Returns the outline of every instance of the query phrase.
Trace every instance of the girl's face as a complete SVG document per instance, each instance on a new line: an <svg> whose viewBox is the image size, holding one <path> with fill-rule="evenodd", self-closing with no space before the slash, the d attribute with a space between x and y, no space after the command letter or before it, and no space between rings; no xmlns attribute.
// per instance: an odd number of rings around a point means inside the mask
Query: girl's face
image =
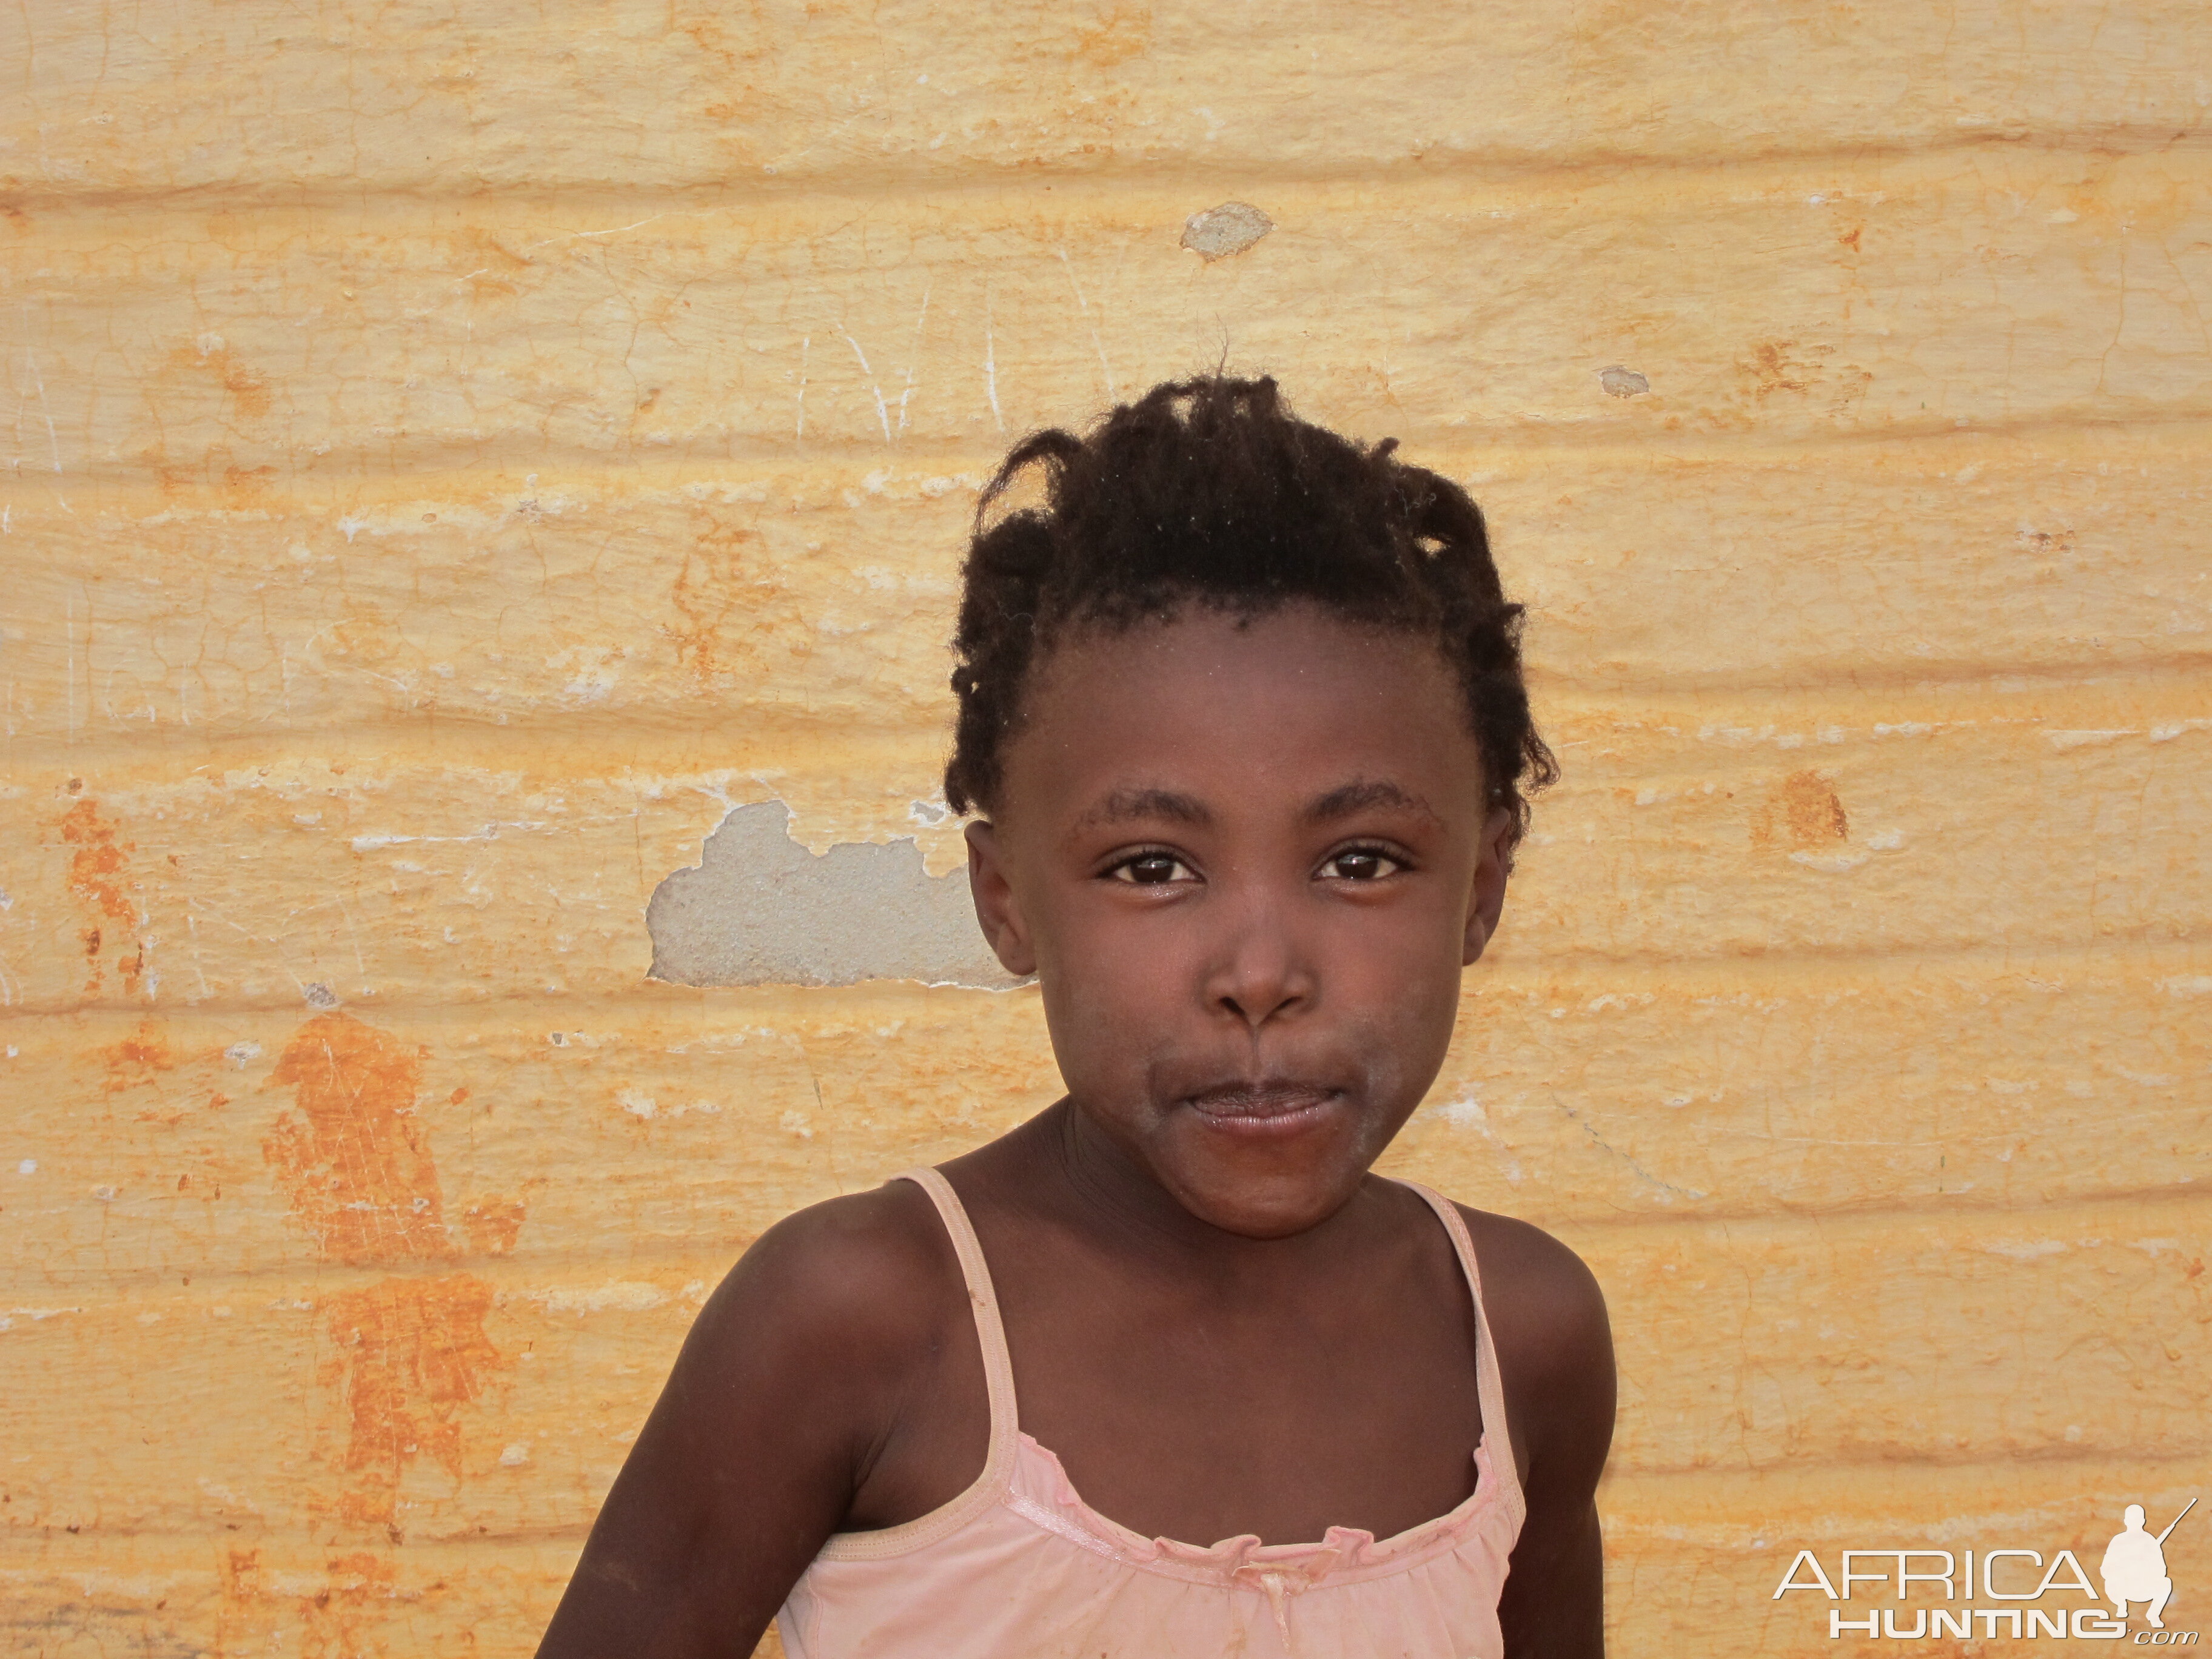
<svg viewBox="0 0 2212 1659"><path fill-rule="evenodd" d="M1316 1224L1345 1203L1436 1077L1454 1028L1462 967L1476 960L1496 926L1503 900L1510 816L1486 807L1483 767L1453 674L1427 640L1361 628L1302 605L1244 622L1193 606L1176 621L1066 640L1041 665L1025 696L1024 725L1005 749L998 817L969 828L972 884L985 932L1010 971L1038 975L1055 1054L1075 1109L1197 1218L1248 1237L1279 1237Z"/></svg>

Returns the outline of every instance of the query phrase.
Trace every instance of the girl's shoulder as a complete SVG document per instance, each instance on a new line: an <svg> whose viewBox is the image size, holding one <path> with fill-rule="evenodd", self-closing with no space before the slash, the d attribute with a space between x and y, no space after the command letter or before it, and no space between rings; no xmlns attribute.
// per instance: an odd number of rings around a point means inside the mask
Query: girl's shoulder
<svg viewBox="0 0 2212 1659"><path fill-rule="evenodd" d="M909 1182L893 1182L878 1189L825 1200L781 1218L755 1239L706 1300L692 1324L656 1411L703 1452L698 1475L710 1475L733 1411L756 1420L803 1424L810 1463L846 1488L908 1407L915 1380L945 1347L947 1331L967 1316L958 1261L927 1195Z"/></svg>
<svg viewBox="0 0 2212 1659"><path fill-rule="evenodd" d="M1582 1343L1606 1334L1607 1319L1603 1292L1593 1272L1567 1244L1530 1222L1455 1203L1454 1206L1467 1225L1480 1270L1485 1304L1493 1323L1503 1316L1528 1339L1540 1339L1547 1345Z"/></svg>
<svg viewBox="0 0 2212 1659"><path fill-rule="evenodd" d="M1525 1443L1523 1474L1571 1453L1570 1462L1601 1462L1610 1438L1615 1399L1615 1366L1605 1297L1594 1273L1570 1247L1534 1224L1510 1217L1454 1205L1468 1227L1480 1273L1484 1308L1494 1343L1516 1443Z"/></svg>
<svg viewBox="0 0 2212 1659"><path fill-rule="evenodd" d="M936 1340L946 1304L965 1309L957 1258L927 1195L910 1182L893 1181L878 1188L818 1201L775 1223L748 1248L702 1308L695 1339L807 1351L807 1356L848 1365L873 1358L896 1364L902 1355Z"/></svg>
<svg viewBox="0 0 2212 1659"><path fill-rule="evenodd" d="M843 1526L884 1524L867 1514L869 1485L918 1401L927 1408L933 1358L946 1351L944 1332L966 1312L957 1262L927 1195L904 1182L815 1205L776 1224L757 1239L705 1303L601 1512L542 1652L577 1653L696 1651L698 1631L722 1632L745 1651L825 1540Z"/></svg>

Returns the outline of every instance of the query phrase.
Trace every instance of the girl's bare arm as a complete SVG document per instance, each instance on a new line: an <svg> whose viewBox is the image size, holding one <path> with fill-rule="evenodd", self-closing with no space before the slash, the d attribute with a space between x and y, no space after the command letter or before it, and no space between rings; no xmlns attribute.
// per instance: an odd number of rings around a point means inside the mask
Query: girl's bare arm
<svg viewBox="0 0 2212 1659"><path fill-rule="evenodd" d="M1492 1329L1498 1349L1510 1418L1519 1431L1520 1474L1528 1507L1498 1607L1507 1659L1601 1659L1603 1646L1603 1570L1595 1490L1609 1449L1615 1407L1616 1373L1603 1295L1586 1266L1565 1247L1534 1227L1500 1217L1465 1211L1476 1243Z"/></svg>
<svg viewBox="0 0 2212 1659"><path fill-rule="evenodd" d="M921 1193L893 1187L820 1205L777 1224L749 1250L703 1307L593 1526L571 1581L539 1648L540 1659L741 1659L750 1655L793 1584L848 1514L899 1431L902 1406L940 1343L946 1257Z"/></svg>

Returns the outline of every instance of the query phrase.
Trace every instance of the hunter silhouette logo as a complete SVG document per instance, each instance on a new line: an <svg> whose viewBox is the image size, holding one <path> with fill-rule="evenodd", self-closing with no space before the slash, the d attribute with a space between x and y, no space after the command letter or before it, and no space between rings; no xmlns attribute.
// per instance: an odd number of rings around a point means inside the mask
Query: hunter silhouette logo
<svg viewBox="0 0 2212 1659"><path fill-rule="evenodd" d="M1811 1592L1827 1601L1827 1636L1911 1640L1935 1638L2025 1640L2050 1638L2126 1641L2141 1647L2196 1646L2197 1632L2167 1630L2163 1616L2175 1592L2163 1546L2199 1500L2192 1497L2161 1532L2148 1531L2144 1505L2129 1503L2098 1564L2102 1596L2073 1549L1992 1548L1883 1547L1844 1549L1832 1578L1814 1550L1799 1549L1772 1595L1778 1601L1793 1591ZM2130 1630L2130 1607L2141 1607L2144 1627Z"/></svg>
<svg viewBox="0 0 2212 1659"><path fill-rule="evenodd" d="M2154 1629L2164 1629L2162 1613L2173 1591L2163 1556L2164 1541L2197 1502L2194 1498L2166 1528L2154 1537L2145 1530L2145 1511L2142 1504L2128 1504L2124 1513L2124 1530L2112 1537L2104 1554L2100 1571L2106 1593L2121 1620L2128 1618L2130 1602L2148 1601L2145 1619Z"/></svg>

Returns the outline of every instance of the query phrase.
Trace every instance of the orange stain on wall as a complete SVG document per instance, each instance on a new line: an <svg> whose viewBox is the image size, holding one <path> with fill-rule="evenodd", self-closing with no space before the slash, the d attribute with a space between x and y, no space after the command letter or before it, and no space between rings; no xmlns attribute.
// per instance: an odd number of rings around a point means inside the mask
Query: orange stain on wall
<svg viewBox="0 0 2212 1659"><path fill-rule="evenodd" d="M212 376L229 398L238 416L256 420L268 414L270 399L266 377L244 366L227 345L210 349L179 348L171 352L169 361L173 370L205 373Z"/></svg>
<svg viewBox="0 0 2212 1659"><path fill-rule="evenodd" d="M1782 842L1794 851L1807 851L1847 839L1849 817L1828 779L1815 771L1803 770L1790 775L1776 787L1753 821L1753 843L1763 848Z"/></svg>
<svg viewBox="0 0 2212 1659"><path fill-rule="evenodd" d="M488 1197L470 1205L462 1212L462 1226L472 1252L495 1256L512 1253L527 1211L520 1201Z"/></svg>
<svg viewBox="0 0 2212 1659"><path fill-rule="evenodd" d="M305 1593L290 1585L281 1589L258 1549L230 1548L219 1567L220 1604L212 1651L216 1656L261 1654L274 1650L297 1652L304 1659L344 1659L350 1656L394 1651L380 1639L392 1602L422 1599L402 1589L395 1561L362 1552L333 1554L324 1560L322 1584Z"/></svg>
<svg viewBox="0 0 2212 1659"><path fill-rule="evenodd" d="M144 1020L133 1034L97 1051L106 1072L102 1091L112 1095L135 1086L153 1082L158 1073L174 1069L178 1060L163 1028L151 1020Z"/></svg>
<svg viewBox="0 0 2212 1659"><path fill-rule="evenodd" d="M324 1370L323 1382L343 1383L349 1431L343 1466L356 1481L338 1497L337 1513L343 1520L390 1527L394 1521L399 1483L407 1468L419 1458L430 1457L457 1482L462 1476L460 1408L479 1395L487 1373L504 1363L483 1328L493 1297L490 1285L465 1273L433 1279L392 1278L331 1297L329 1330L339 1353Z"/></svg>
<svg viewBox="0 0 2212 1659"><path fill-rule="evenodd" d="M97 994L105 980L101 956L105 937L101 919L131 924L137 915L124 890L130 844L118 842L116 825L100 816L96 801L88 797L76 800L58 823L63 840L74 848L66 879L67 889L90 908L94 922L80 934L89 968L86 988L88 994ZM143 968L143 945L131 957L118 963L129 989L137 990Z"/></svg>
<svg viewBox="0 0 2212 1659"><path fill-rule="evenodd" d="M755 532L715 523L686 552L672 591L671 604L683 619L682 625L663 624L663 630L673 642L678 663L690 666L703 685L728 668L722 629L744 623L757 598L758 579L748 574L748 562L763 556L760 536Z"/></svg>
<svg viewBox="0 0 2212 1659"><path fill-rule="evenodd" d="M298 1115L281 1117L264 1142L264 1155L289 1188L294 1212L315 1233L325 1258L349 1265L449 1258L453 1253L444 1224L437 1173L415 1109L421 1074L422 1051L340 1011L312 1018L293 1036L270 1076L272 1082L294 1086Z"/></svg>
<svg viewBox="0 0 2212 1659"><path fill-rule="evenodd" d="M415 1116L423 1051L342 1012L332 1011L311 1019L293 1036L271 1073L271 1081L294 1087L296 1112L280 1117L264 1143L264 1157L290 1191L294 1212L315 1236L325 1259L348 1265L452 1261L459 1252L444 1222L440 1184L427 1135ZM460 1410L480 1394L486 1375L504 1364L483 1330L493 1291L481 1279L465 1273L393 1276L329 1298L328 1331L337 1350L319 1379L343 1390L348 1436L343 1466L353 1479L335 1504L340 1519L393 1530L400 1480L411 1463L428 1456L457 1480L462 1474ZM495 1199L473 1207L465 1221L472 1242L496 1255L511 1248L524 1217L521 1205Z"/></svg>

